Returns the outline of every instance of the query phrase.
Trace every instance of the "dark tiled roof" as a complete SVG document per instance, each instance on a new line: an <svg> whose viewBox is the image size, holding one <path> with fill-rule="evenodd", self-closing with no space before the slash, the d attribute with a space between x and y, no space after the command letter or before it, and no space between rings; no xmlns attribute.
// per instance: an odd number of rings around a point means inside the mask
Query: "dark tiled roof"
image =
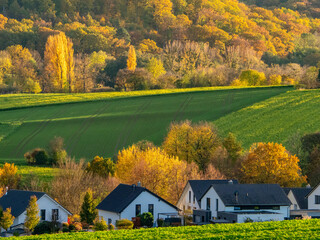
<svg viewBox="0 0 320 240"><path fill-rule="evenodd" d="M300 209L308 209L308 199L306 197L312 190L312 188L284 188L282 189L286 192L287 196L290 191L291 190L298 204Z"/></svg>
<svg viewBox="0 0 320 240"><path fill-rule="evenodd" d="M262 205L271 205L290 206L291 204L290 200L287 197L285 193L282 189L278 184L214 184L213 187L221 199L223 203L227 206Z"/></svg>
<svg viewBox="0 0 320 240"><path fill-rule="evenodd" d="M231 180L189 180L189 183L197 200L199 204L199 202L204 193L209 189L211 185L216 184L226 184ZM233 182L233 184L238 184L238 181L236 180L232 180Z"/></svg>
<svg viewBox="0 0 320 240"><path fill-rule="evenodd" d="M96 208L101 210L113 212L120 213L135 199L143 192L147 191L149 193L158 198L172 207L178 210L179 210L177 207L145 188L144 187L140 187L133 185L120 184L120 185L109 194Z"/></svg>
<svg viewBox="0 0 320 240"><path fill-rule="evenodd" d="M36 196L38 200L39 199L46 193L42 192L22 191L20 190L8 190L6 195L0 198L0 205L3 210L8 209L6 208L11 208L11 212L14 217L18 217L19 216L25 211L28 206L30 199L31 196Z"/></svg>

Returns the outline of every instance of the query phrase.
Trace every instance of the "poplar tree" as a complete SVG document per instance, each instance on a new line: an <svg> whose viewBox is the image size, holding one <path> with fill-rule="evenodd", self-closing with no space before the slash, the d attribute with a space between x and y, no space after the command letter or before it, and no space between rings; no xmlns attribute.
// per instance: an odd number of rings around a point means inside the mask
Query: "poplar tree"
<svg viewBox="0 0 320 240"><path fill-rule="evenodd" d="M45 48L44 56L45 66L45 72L48 84L53 90L61 92L72 92L73 83L74 79L74 70L73 53L74 55L73 44L71 39L67 38L64 33L59 33L61 34L49 36Z"/></svg>
<svg viewBox="0 0 320 240"><path fill-rule="evenodd" d="M131 45L129 48L127 63L127 69L134 72L136 68L137 64L136 59L136 55L135 48Z"/></svg>
<svg viewBox="0 0 320 240"><path fill-rule="evenodd" d="M28 207L27 206L26 213L26 217L24 225L31 233L40 221L39 211L39 208L37 203L37 199L36 196L31 196Z"/></svg>
<svg viewBox="0 0 320 240"><path fill-rule="evenodd" d="M13 223L15 218L16 217L12 216L11 212L11 208L7 208L4 212L3 210L2 216L0 220L0 226L7 231L7 229L9 229L10 225L11 227Z"/></svg>
<svg viewBox="0 0 320 240"><path fill-rule="evenodd" d="M93 222L97 216L97 210L94 208L96 207L93 199L93 195L91 190L90 189L86 192L83 203L81 207L80 215L81 219L81 222L85 222L91 225L93 224Z"/></svg>

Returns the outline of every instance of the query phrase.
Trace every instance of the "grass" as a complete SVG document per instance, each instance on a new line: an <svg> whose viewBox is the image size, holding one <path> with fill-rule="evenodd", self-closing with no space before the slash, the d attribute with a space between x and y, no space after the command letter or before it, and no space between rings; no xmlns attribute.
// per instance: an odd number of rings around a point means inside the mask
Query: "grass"
<svg viewBox="0 0 320 240"><path fill-rule="evenodd" d="M167 94L200 92L217 90L236 89L241 89L245 87L229 86L227 87L208 87L196 88L174 89L147 90L142 91L122 92L89 93L68 94L62 93L40 94L20 94L0 95L0 110L21 108L39 106L44 106L54 104L59 104L81 102L99 101L103 100L125 98L131 97L148 96ZM250 87L253 88L259 88L257 87ZM249 86L244 88L250 88ZM266 88L262 86L261 88Z"/></svg>
<svg viewBox="0 0 320 240"><path fill-rule="evenodd" d="M320 131L320 123L319 119L320 113L320 90L305 90L303 91L291 91L271 98L267 100L263 101L234 112L218 119L215 124L219 129L225 133L231 131L242 141L245 148L248 148L253 142L273 142L286 143L287 139L298 132L305 133Z"/></svg>
<svg viewBox="0 0 320 240"><path fill-rule="evenodd" d="M26 237L20 237L16 239L98 239L149 239L320 239L320 220L313 219L311 220L294 220L278 222L245 223L241 224L223 224L185 227L165 228L140 229L138 230L124 230L86 233L86 232L62 234L42 235Z"/></svg>
<svg viewBox="0 0 320 240"><path fill-rule="evenodd" d="M22 159L25 152L37 147L46 147L51 139L55 136L60 136L64 138L68 153L78 159L83 157L90 161L96 155L112 157L121 149L143 139L151 141L159 145L162 141L171 122L189 119L196 122L203 120L213 122L228 115L250 106L255 103L263 101L292 89L291 87L245 88L234 89L228 87L224 88L202 88L183 90L163 90L122 93L112 93L123 97L113 99L109 93L61 95L16 95L0 97L0 102L9 99L0 107L8 109L0 111L0 124L3 138L0 142L0 159L10 159L10 162L18 162ZM86 99L86 96L101 100L69 104L47 105L53 103L67 101L71 102ZM124 98L124 96L133 96L146 93L146 96ZM23 106L26 108L13 109L13 106ZM161 93L176 93L174 94L159 94ZM44 104L48 106L33 106ZM49 96L57 96L57 99L52 97ZM78 98L70 98L75 96Z"/></svg>

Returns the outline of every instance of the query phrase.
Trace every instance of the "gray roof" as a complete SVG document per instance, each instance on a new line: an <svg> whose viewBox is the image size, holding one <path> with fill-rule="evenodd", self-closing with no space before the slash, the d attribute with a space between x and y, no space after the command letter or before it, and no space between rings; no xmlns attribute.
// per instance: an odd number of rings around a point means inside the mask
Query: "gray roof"
<svg viewBox="0 0 320 240"><path fill-rule="evenodd" d="M177 207L170 203L165 200L159 196L145 188L134 185L131 185L121 184L111 192L96 208L100 210L108 211L113 212L120 213L133 201L143 192L147 192L151 194L160 200L166 203L177 210L179 210Z"/></svg>
<svg viewBox="0 0 320 240"><path fill-rule="evenodd" d="M189 183L191 187L197 201L199 203L200 200L204 193L214 184L229 184L227 183L231 180L189 180ZM233 184L238 184L238 181L236 180L232 180L233 182Z"/></svg>
<svg viewBox="0 0 320 240"><path fill-rule="evenodd" d="M30 199L31 196L36 196L38 200L39 199L46 193L42 192L24 191L20 190L8 190L6 195L0 198L0 207L4 210L8 208L11 208L11 213L14 217L18 217L19 216L25 211L28 206Z"/></svg>
<svg viewBox="0 0 320 240"><path fill-rule="evenodd" d="M283 189L286 193L288 195L290 191L291 190L298 204L300 209L308 209L308 199L306 197L312 190L312 188L283 188Z"/></svg>
<svg viewBox="0 0 320 240"><path fill-rule="evenodd" d="M283 206L290 206L291 204L290 200L287 197L285 193L282 189L278 184L214 184L212 186L219 196L223 203L227 206L235 206L264 205L268 206L272 205Z"/></svg>

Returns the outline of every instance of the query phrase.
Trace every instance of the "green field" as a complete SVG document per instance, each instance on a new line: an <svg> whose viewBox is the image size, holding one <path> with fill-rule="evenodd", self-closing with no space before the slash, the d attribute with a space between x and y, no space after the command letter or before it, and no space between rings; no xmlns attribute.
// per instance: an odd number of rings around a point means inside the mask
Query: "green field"
<svg viewBox="0 0 320 240"><path fill-rule="evenodd" d="M120 239L199 239L279 239L320 239L320 220L296 220L277 222L247 223L239 224L223 224L186 227L164 228L141 229L137 230L125 230L101 232L85 233L76 233L62 234L44 235L16 238L14 239Z"/></svg>
<svg viewBox="0 0 320 240"><path fill-rule="evenodd" d="M196 122L203 120L214 122L221 118L257 103L282 94L293 88L291 87L245 88L236 89L228 88L214 88L194 89L189 92L175 90L169 94L160 94L162 91L147 91L147 96L132 97L134 93L121 93L131 96L126 98L122 96L113 98L106 93L94 94L90 101L70 104L59 104L47 105L51 103L57 103L56 98L52 97L52 101L47 100L50 95L17 95L5 96L6 100L0 99L2 111L0 111L0 148L0 159L10 159L10 161L21 161L25 152L37 147L46 147L51 139L55 136L60 136L64 138L68 153L78 159L83 157L89 160L96 155L112 157L121 149L138 141L144 139L152 141L156 144L161 144L171 122L189 119ZM68 99L72 95L61 95ZM15 106L25 107L14 109L13 102ZM89 93L82 96L91 96ZM222 131L228 131L225 127ZM162 92L167 93L168 89Z"/></svg>

